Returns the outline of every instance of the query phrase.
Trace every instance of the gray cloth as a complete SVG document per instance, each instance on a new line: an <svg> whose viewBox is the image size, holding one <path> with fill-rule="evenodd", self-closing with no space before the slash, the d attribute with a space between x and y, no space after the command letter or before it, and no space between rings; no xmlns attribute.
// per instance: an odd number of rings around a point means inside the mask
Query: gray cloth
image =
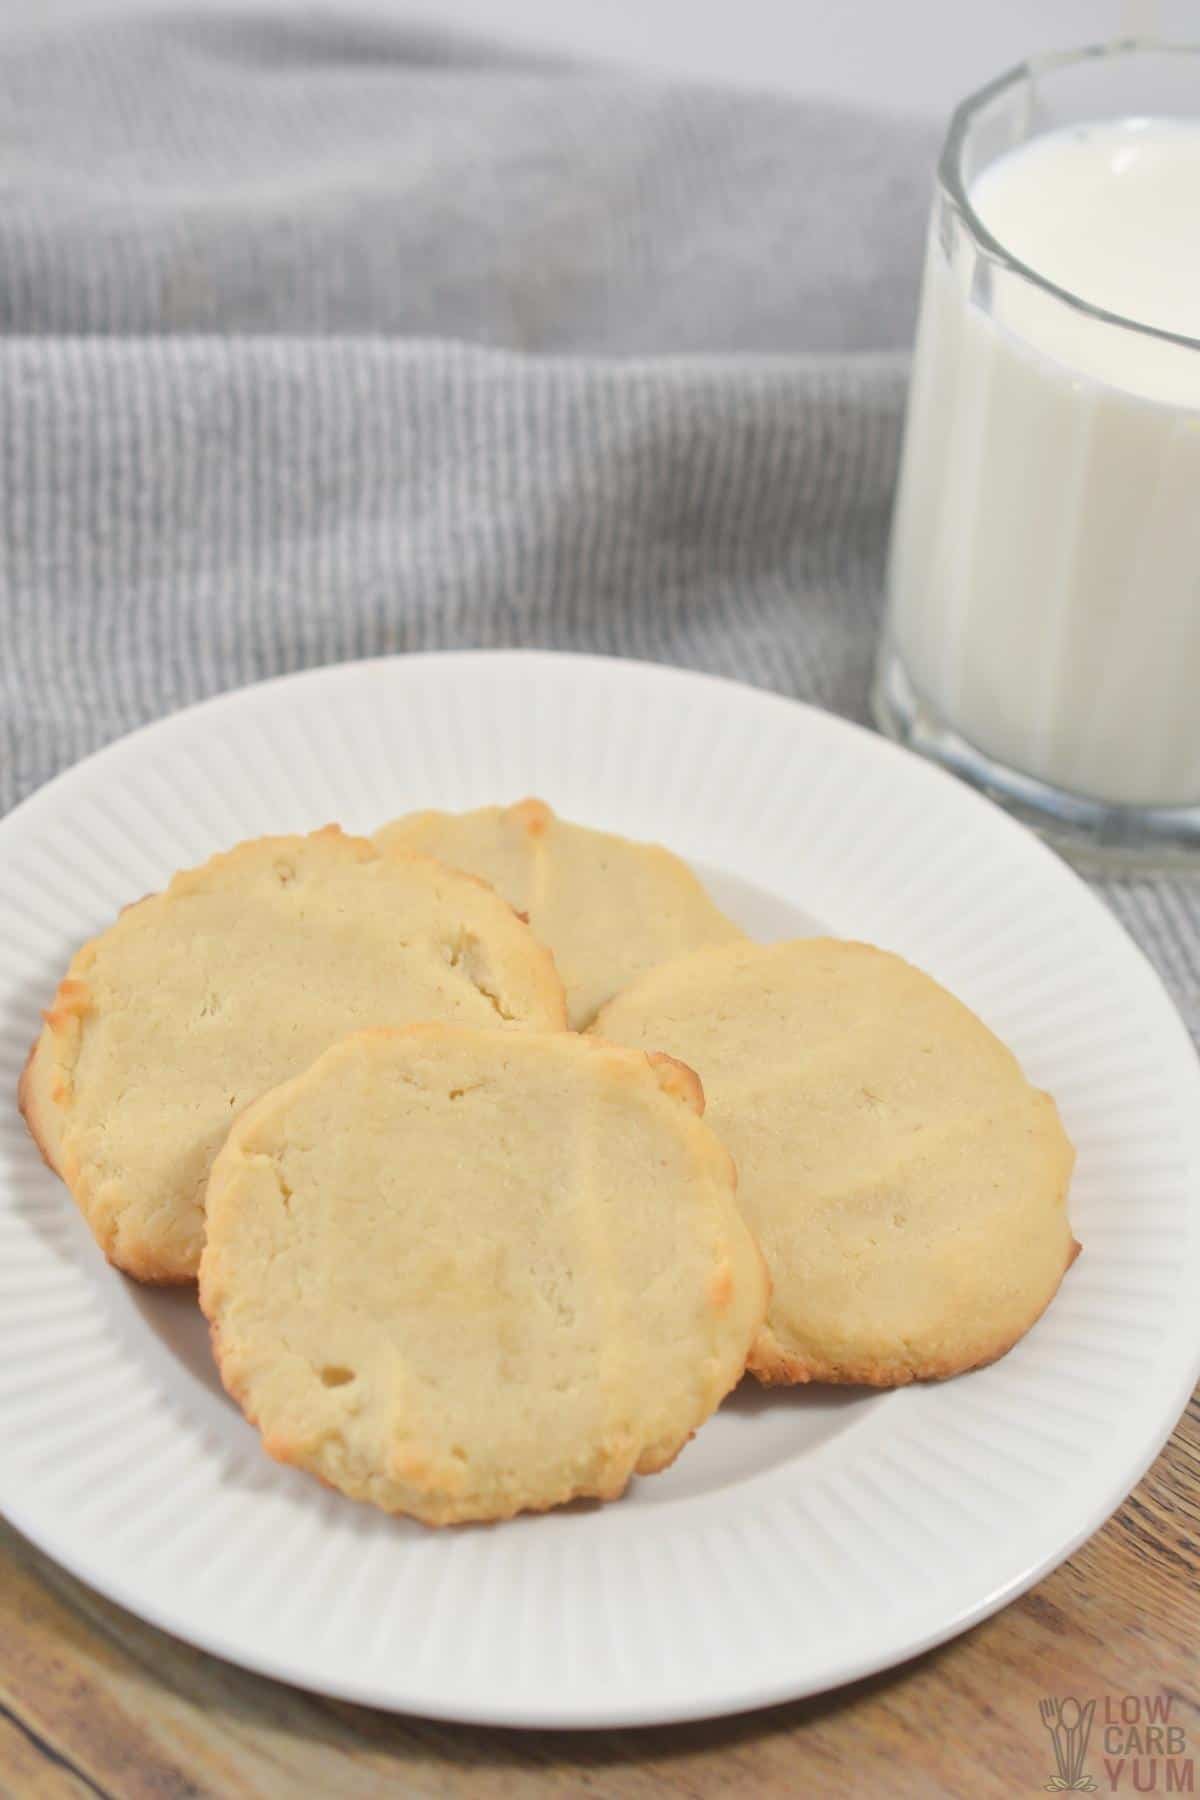
<svg viewBox="0 0 1200 1800"><path fill-rule="evenodd" d="M926 127L835 106L669 85L489 50L373 17L121 11L99 18L68 27L6 21L0 41L0 810L78 757L141 722L217 691L283 670L391 650L521 644L606 651L724 672L864 718L935 139ZM1200 1027L1200 900L1187 883L1139 881L1103 889Z"/></svg>

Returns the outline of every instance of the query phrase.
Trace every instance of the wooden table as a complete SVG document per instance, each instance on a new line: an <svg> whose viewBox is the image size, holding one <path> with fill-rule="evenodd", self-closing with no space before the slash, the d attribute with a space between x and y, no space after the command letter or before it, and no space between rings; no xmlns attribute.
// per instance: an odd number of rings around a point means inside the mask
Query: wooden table
<svg viewBox="0 0 1200 1800"><path fill-rule="evenodd" d="M151 1629L66 1576L14 1533L0 1526L0 1793L8 1800L100 1795L126 1800L308 1796L338 1800L390 1794L522 1800L527 1796L655 1797L848 1795L893 1800L1043 1793L1056 1768L1037 1700L1047 1694L1097 1700L1087 1764L1102 1796L1114 1791L1105 1765L1104 1708L1119 1716L1122 1700L1166 1704L1186 1743L1168 1778L1167 1760L1126 1757L1115 1792L1170 1792L1200 1790L1200 1390L1166 1450L1118 1514L1078 1554L1022 1600L954 1642L897 1670L822 1698L701 1726L586 1733L521 1733L443 1725L328 1701L236 1669ZM1110 1727L1124 1744L1130 1726Z"/></svg>

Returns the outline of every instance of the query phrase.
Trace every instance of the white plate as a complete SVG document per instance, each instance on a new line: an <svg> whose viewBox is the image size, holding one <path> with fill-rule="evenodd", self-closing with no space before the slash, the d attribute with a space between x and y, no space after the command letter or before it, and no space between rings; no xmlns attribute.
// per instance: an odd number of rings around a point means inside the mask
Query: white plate
<svg viewBox="0 0 1200 1800"><path fill-rule="evenodd" d="M768 937L820 925L901 951L947 983L1014 1046L1032 1078L1055 1092L1080 1153L1070 1209L1085 1250L1043 1322L999 1365L955 1381L881 1396L824 1389L738 1392L667 1474L637 1482L622 1503L437 1534L353 1504L270 1462L218 1384L191 1294L144 1292L105 1267L65 1191L43 1168L11 1107L0 1118L0 1500L17 1526L76 1575L157 1625L246 1666L342 1697L456 1719L551 1727L666 1721L727 1712L816 1691L889 1665L961 1630L1025 1589L1098 1526L1133 1485L1174 1424L1198 1371L1200 1077L1190 1044L1156 977L1107 911L1053 855L965 787L859 728L780 698L695 674L601 658L475 653L396 659L316 671L224 697L133 734L53 782L0 824L0 1074L10 1095L43 1004L74 945L176 869L244 836L339 821L362 831L409 807L468 805L538 792L570 817L666 842L691 859L746 928Z"/></svg>

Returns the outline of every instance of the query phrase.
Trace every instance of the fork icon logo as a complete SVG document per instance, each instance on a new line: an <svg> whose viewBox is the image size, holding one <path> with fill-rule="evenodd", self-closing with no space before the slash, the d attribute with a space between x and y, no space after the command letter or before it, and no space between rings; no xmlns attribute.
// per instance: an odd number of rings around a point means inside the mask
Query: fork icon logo
<svg viewBox="0 0 1200 1800"><path fill-rule="evenodd" d="M1060 1699L1049 1697L1040 1700L1039 1707L1042 1721L1050 1735L1054 1748L1057 1774L1045 1784L1046 1791L1096 1791L1097 1783L1083 1768L1095 1707L1094 1699L1082 1708L1073 1696Z"/></svg>

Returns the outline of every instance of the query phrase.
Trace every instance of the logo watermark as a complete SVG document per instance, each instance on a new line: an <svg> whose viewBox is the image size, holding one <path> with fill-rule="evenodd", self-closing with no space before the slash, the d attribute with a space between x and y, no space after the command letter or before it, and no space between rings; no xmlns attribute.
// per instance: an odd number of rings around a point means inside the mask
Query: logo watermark
<svg viewBox="0 0 1200 1800"><path fill-rule="evenodd" d="M1056 1775L1045 1784L1047 1791L1096 1791L1097 1784L1090 1774L1083 1772L1096 1702L1091 1700L1082 1708L1075 1697L1068 1696L1060 1700L1054 1697L1043 1698L1039 1703L1042 1722L1051 1735L1057 1769Z"/></svg>
<svg viewBox="0 0 1200 1800"><path fill-rule="evenodd" d="M1105 1695L1098 1715L1096 1699L1079 1700L1076 1696L1046 1697L1039 1702L1040 1719L1051 1739L1056 1773L1043 1784L1046 1792L1086 1792L1188 1794L1196 1793L1196 1769L1183 1725L1172 1719L1174 1695Z"/></svg>

